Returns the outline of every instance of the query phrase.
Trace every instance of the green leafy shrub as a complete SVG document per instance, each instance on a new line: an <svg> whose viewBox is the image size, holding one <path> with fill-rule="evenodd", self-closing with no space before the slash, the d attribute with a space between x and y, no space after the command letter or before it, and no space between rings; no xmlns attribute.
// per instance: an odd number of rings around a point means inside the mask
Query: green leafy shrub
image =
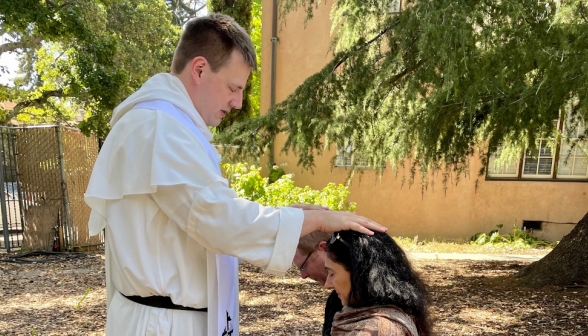
<svg viewBox="0 0 588 336"><path fill-rule="evenodd" d="M493 230L488 233L477 233L470 238L470 244L483 245L491 244L492 245L496 245L509 246L515 248L526 248L549 247L554 247L557 243L553 243L545 240L541 240L533 236L528 232L514 226L511 234L501 235L498 230ZM497 228L503 228L502 223Z"/></svg>
<svg viewBox="0 0 588 336"><path fill-rule="evenodd" d="M227 178L232 189L236 191L239 197L254 201L256 201L264 196L266 191L267 180L261 176L261 168L253 165L249 166L243 163L231 164L227 163L221 165L223 171L223 175Z"/></svg>
<svg viewBox="0 0 588 336"><path fill-rule="evenodd" d="M294 204L312 204L326 206L332 210L349 211L355 211L356 207L356 203L346 201L349 194L348 188L342 184L330 183L321 190L316 190L307 186L303 188L295 186L294 182L291 174L282 174L275 182L270 183L269 179L261 176L261 168L256 166L248 166L242 163L232 164L222 164L223 175L228 179L231 187L237 192L238 196L249 200L258 202L264 205L273 206L286 206Z"/></svg>
<svg viewBox="0 0 588 336"><path fill-rule="evenodd" d="M278 166L276 166L274 165L270 171L269 174L269 182L270 184L275 182L281 178L282 176L286 174L283 168Z"/></svg>

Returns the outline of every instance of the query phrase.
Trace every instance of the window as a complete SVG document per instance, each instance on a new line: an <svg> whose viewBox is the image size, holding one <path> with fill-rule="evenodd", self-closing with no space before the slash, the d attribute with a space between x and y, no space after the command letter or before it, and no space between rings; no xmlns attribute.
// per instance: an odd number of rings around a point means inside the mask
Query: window
<svg viewBox="0 0 588 336"><path fill-rule="evenodd" d="M561 141L557 175L558 178L584 178L588 177L588 142L585 137L585 124L583 120L580 120L575 123L566 123L564 130L564 134L568 138Z"/></svg>
<svg viewBox="0 0 588 336"><path fill-rule="evenodd" d="M399 13L401 12L402 4L402 0L392 0L391 2L390 0L389 7L390 13L395 14Z"/></svg>
<svg viewBox="0 0 588 336"><path fill-rule="evenodd" d="M564 178L588 177L588 162L587 155L588 149L584 140L584 144L579 144L572 148L573 147L569 144L562 145L562 151L560 155L558 166L558 172L557 177Z"/></svg>
<svg viewBox="0 0 588 336"><path fill-rule="evenodd" d="M369 165L368 159L363 157L356 153L352 153L352 146L348 145L344 150L338 150L338 153L335 166L338 167L343 167L343 168L355 166L355 167L368 168L375 168ZM385 162L384 162L378 167L385 167Z"/></svg>
<svg viewBox="0 0 588 336"><path fill-rule="evenodd" d="M551 178L553 171L553 165L554 161L553 156L552 149L545 139L538 140L537 148L533 149L527 149L525 152L523 162L523 171L522 176L532 178Z"/></svg>
<svg viewBox="0 0 588 336"><path fill-rule="evenodd" d="M490 156L486 174L490 179L495 178L540 179L559 179L588 180L588 141L586 137L585 121L579 117L572 118L569 108L565 121L559 127L565 138L556 146L547 139L538 139L535 148L525 150L521 159L513 159L507 162L499 160L500 151Z"/></svg>
<svg viewBox="0 0 588 336"><path fill-rule="evenodd" d="M504 162L500 162L499 158L501 154L500 151L490 156L489 160L488 169L488 176L493 177L518 177L518 171L520 159L512 160Z"/></svg>
<svg viewBox="0 0 588 336"><path fill-rule="evenodd" d="M368 167L367 159L359 157L359 155L352 153L352 146L350 145L344 150L338 151L336 163L336 167L350 167L354 165L358 167Z"/></svg>

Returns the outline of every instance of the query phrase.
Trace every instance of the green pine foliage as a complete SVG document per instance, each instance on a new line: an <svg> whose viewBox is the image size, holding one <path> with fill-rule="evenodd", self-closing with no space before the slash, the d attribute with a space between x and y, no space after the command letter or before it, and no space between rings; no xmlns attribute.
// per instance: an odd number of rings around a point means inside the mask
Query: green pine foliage
<svg viewBox="0 0 588 336"><path fill-rule="evenodd" d="M356 203L346 201L349 194L348 187L341 184L330 183L321 190L316 190L306 186L303 188L295 186L291 174L284 174L274 182L270 183L269 179L261 176L261 168L256 166L248 166L242 163L232 164L222 164L223 174L229 181L231 188L235 190L240 198L243 198L269 206L288 206L294 204L312 204L326 206L331 210L350 211L355 211Z"/></svg>
<svg viewBox="0 0 588 336"><path fill-rule="evenodd" d="M261 82L261 71L262 67L261 60L261 44L262 38L261 34L262 26L262 4L261 0L252 0L252 14L250 35L256 51L257 61L257 71L252 72L250 79L250 90L247 96L250 109L249 116L254 117L259 116L260 112Z"/></svg>
<svg viewBox="0 0 588 336"><path fill-rule="evenodd" d="M242 146L237 156L260 155L270 145L277 134L283 132L287 137L283 150L297 155L299 166L312 169L315 156L334 146L345 149L351 140L353 152L368 159L370 166L379 167L378 162L388 161L396 168L410 158L412 175L440 169L446 172L467 173L469 159L478 147L482 153L494 152L500 146L522 150L525 146L533 147L537 138L554 134L554 122L562 109L573 102L572 117L586 117L588 96L588 0L539 1L535 0L404 0L401 13L390 13L388 0L334 0L331 11L334 58L322 70L311 76L286 99L263 116L238 123L218 136L217 141ZM325 3L315 0L284 0L279 2L282 21L287 11L305 9L309 20L313 19L313 10Z"/></svg>
<svg viewBox="0 0 588 336"><path fill-rule="evenodd" d="M226 14L232 17L249 33L256 48L257 64L260 65L261 41L261 0L226 1L224 0L208 0L208 8L209 12L217 12ZM243 93L243 101L241 109L233 111L227 115L216 129L217 133L223 131L229 126L233 124L259 115L259 108L260 86L259 73L260 67L257 72L253 72L251 76L251 80L248 81Z"/></svg>

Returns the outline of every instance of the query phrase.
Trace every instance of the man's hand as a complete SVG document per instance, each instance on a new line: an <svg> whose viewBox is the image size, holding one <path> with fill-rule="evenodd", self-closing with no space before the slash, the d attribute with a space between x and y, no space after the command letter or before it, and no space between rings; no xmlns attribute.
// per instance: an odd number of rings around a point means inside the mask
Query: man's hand
<svg viewBox="0 0 588 336"><path fill-rule="evenodd" d="M304 221L301 233L301 237L315 231L332 232L344 230L352 230L369 235L373 235L373 231L386 232L387 228L365 217L350 212L336 211L312 210L304 210Z"/></svg>

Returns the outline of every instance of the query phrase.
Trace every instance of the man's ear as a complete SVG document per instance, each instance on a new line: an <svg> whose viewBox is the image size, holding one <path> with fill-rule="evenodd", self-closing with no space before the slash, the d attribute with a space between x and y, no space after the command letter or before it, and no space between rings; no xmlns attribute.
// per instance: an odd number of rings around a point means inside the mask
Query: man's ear
<svg viewBox="0 0 588 336"><path fill-rule="evenodd" d="M192 79L194 83L199 84L202 79L202 76L203 70L208 63L206 59L205 58L201 56L196 56L198 57L193 58L191 62L190 63L190 70Z"/></svg>
<svg viewBox="0 0 588 336"><path fill-rule="evenodd" d="M322 241L320 242L319 242L317 250L326 251L326 247L327 243L326 241Z"/></svg>

